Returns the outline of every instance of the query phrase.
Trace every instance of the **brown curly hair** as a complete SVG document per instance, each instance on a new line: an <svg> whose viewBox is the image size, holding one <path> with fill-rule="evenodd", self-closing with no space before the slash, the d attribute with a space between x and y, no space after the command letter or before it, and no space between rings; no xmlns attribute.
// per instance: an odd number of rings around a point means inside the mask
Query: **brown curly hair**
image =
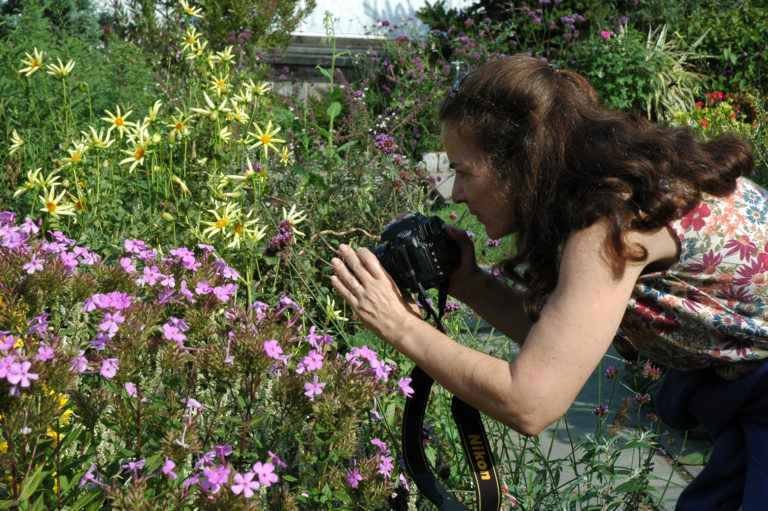
<svg viewBox="0 0 768 511"><path fill-rule="evenodd" d="M707 143L695 137L688 129L663 127L633 113L610 110L602 105L595 90L585 78L573 72L559 70L533 57L513 56L485 63L466 76L443 102L439 114L440 122L453 124L468 142L485 154L502 182L509 184L517 247L515 255L499 264L506 274L527 286L525 308L534 321L557 283L560 250L569 232L586 228L602 218L607 222L606 253L617 275L622 273L625 261L642 261L648 256L644 248L628 245L623 234L631 230L654 231L683 216L700 201L702 192L722 197L734 191L737 177L747 175L753 167L752 148L743 140L723 136Z"/></svg>

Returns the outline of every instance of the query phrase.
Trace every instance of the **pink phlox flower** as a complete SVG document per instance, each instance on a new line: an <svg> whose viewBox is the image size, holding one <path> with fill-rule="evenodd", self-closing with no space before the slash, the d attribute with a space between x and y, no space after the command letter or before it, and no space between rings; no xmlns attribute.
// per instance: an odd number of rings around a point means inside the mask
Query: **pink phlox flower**
<svg viewBox="0 0 768 511"><path fill-rule="evenodd" d="M147 250L140 250L135 256L146 264L153 264L158 254L157 250L153 249Z"/></svg>
<svg viewBox="0 0 768 511"><path fill-rule="evenodd" d="M270 451L268 451L268 453L272 460L273 461L281 468L285 468L287 467L286 463L281 460L274 452Z"/></svg>
<svg viewBox="0 0 768 511"><path fill-rule="evenodd" d="M214 247L210 245L201 243L197 246L202 250L203 250L206 257L211 253L215 251L215 247Z"/></svg>
<svg viewBox="0 0 768 511"><path fill-rule="evenodd" d="M176 481L178 475L172 471L176 466L175 462L166 457L164 464L161 470L163 474L167 476L172 480Z"/></svg>
<svg viewBox="0 0 768 511"><path fill-rule="evenodd" d="M213 450L217 454L221 457L222 463L226 463L226 456L232 453L233 450L231 445L216 445Z"/></svg>
<svg viewBox="0 0 768 511"><path fill-rule="evenodd" d="M265 303L257 300L254 304L249 307L249 310L256 310L256 323L259 324L264 320L266 316L266 312L269 308L269 305Z"/></svg>
<svg viewBox="0 0 768 511"><path fill-rule="evenodd" d="M389 479L393 468L393 461L392 457L388 456L381 456L379 460L380 462L378 473L382 475L387 479Z"/></svg>
<svg viewBox="0 0 768 511"><path fill-rule="evenodd" d="M28 235L31 234L35 234L39 232L39 226L32 220L27 216L23 223L20 227L20 231Z"/></svg>
<svg viewBox="0 0 768 511"><path fill-rule="evenodd" d="M11 367L15 362L15 355L7 355L7 356L0 358L0 379L5 379Z"/></svg>
<svg viewBox="0 0 768 511"><path fill-rule="evenodd" d="M196 298L195 300L194 295L188 288L186 280L182 280L180 286L180 293L191 303L196 303Z"/></svg>
<svg viewBox="0 0 768 511"><path fill-rule="evenodd" d="M738 238L729 240L724 244L723 249L731 249L725 253L725 256L730 256L738 251L740 260L747 260L758 250L754 242L750 241L749 237L745 236L739 236Z"/></svg>
<svg viewBox="0 0 768 511"><path fill-rule="evenodd" d="M171 288L175 287L175 279L173 275L168 275L160 274L159 278L157 279L159 280L161 285L167 288Z"/></svg>
<svg viewBox="0 0 768 511"><path fill-rule="evenodd" d="M148 244L141 240L137 239L126 239L124 242L124 248L126 252L130 253L137 254L144 250L146 250L150 248Z"/></svg>
<svg viewBox="0 0 768 511"><path fill-rule="evenodd" d="M0 350L5 351L10 350L18 342L18 338L9 332L5 331L0 333L4 334L0 338Z"/></svg>
<svg viewBox="0 0 768 511"><path fill-rule="evenodd" d="M399 475L400 484L401 483L406 490L406 491L410 491L409 485L406 477L401 473Z"/></svg>
<svg viewBox="0 0 768 511"><path fill-rule="evenodd" d="M205 406L194 398L189 398L187 399L182 399L182 402L186 404L186 408L189 410L199 411L200 410Z"/></svg>
<svg viewBox="0 0 768 511"><path fill-rule="evenodd" d="M98 467L94 464L91 464L89 468L80 481L77 487L81 488L89 483L95 483L96 479L94 473Z"/></svg>
<svg viewBox="0 0 768 511"><path fill-rule="evenodd" d="M199 484L201 488L214 494L220 490L222 485L227 483L230 469L223 466L219 466L214 469L210 468L205 468L203 471L203 476L206 480Z"/></svg>
<svg viewBox="0 0 768 511"><path fill-rule="evenodd" d="M199 484L199 480L200 478L203 474L201 472L190 477L186 480L184 481L183 485L182 485L184 489L186 489L190 486L197 484Z"/></svg>
<svg viewBox="0 0 768 511"><path fill-rule="evenodd" d="M378 412L377 401L377 400L374 396L374 400L373 405L371 410L369 410L373 418L377 420L383 420L383 416Z"/></svg>
<svg viewBox="0 0 768 511"><path fill-rule="evenodd" d="M47 231L52 237L55 242L61 243L67 246L75 245L75 240L69 238L65 236L62 232L58 231Z"/></svg>
<svg viewBox="0 0 768 511"><path fill-rule="evenodd" d="M133 297L123 292L116 291L109 293L105 296L108 298L109 306L116 310L122 310L130 307Z"/></svg>
<svg viewBox="0 0 768 511"><path fill-rule="evenodd" d="M83 248L83 252L80 254L78 254L80 258L80 263L87 266L91 266L100 262L101 258L99 255L93 252L86 248ZM75 247L74 250L76 250L83 247Z"/></svg>
<svg viewBox="0 0 768 511"><path fill-rule="evenodd" d="M127 382L124 386L125 389L127 394L131 397L136 398L138 397L138 391L135 385L131 382Z"/></svg>
<svg viewBox="0 0 768 511"><path fill-rule="evenodd" d="M265 486L268 487L277 482L279 478L274 472L275 468L271 462L262 463L257 461L253 466L253 471L258 477L260 483Z"/></svg>
<svg viewBox="0 0 768 511"><path fill-rule="evenodd" d="M382 380L387 381L390 373L395 370L395 366L386 364L380 361L375 361L377 362L371 364L375 374L375 379L377 383Z"/></svg>
<svg viewBox="0 0 768 511"><path fill-rule="evenodd" d="M125 319L123 315L118 312L112 313L107 311L104 316L103 322L98 325L99 329L107 334L111 338L118 332L120 324L124 323Z"/></svg>
<svg viewBox="0 0 768 511"><path fill-rule="evenodd" d="M27 361L15 362L7 369L6 379L13 385L19 385L22 387L28 387L32 384L30 380L39 380L39 375L35 373L29 372L31 366L31 362Z"/></svg>
<svg viewBox="0 0 768 511"><path fill-rule="evenodd" d="M600 36L604 39L608 39L612 36L612 32L608 30L603 30L600 32Z"/></svg>
<svg viewBox="0 0 768 511"><path fill-rule="evenodd" d="M229 301L235 294L239 285L230 283L223 286L217 286L213 288L213 292L216 297L219 301L224 302Z"/></svg>
<svg viewBox="0 0 768 511"><path fill-rule="evenodd" d="M254 495L254 491L259 489L260 485L259 481L254 481L255 473L251 472L246 472L245 474L235 473L233 479L233 483L230 488L233 494L239 495L242 491L244 498L249 498Z"/></svg>
<svg viewBox="0 0 768 511"><path fill-rule="evenodd" d="M210 285L209 281L202 280L204 281L200 281L196 284L195 293L199 295L206 295L212 293L213 291Z"/></svg>
<svg viewBox="0 0 768 511"><path fill-rule="evenodd" d="M370 443L376 447L379 455L383 454L384 455L389 455L391 452L386 442L381 440L377 438L371 438Z"/></svg>
<svg viewBox="0 0 768 511"><path fill-rule="evenodd" d="M304 393L310 400L314 400L314 397L323 393L322 389L327 384L324 382L318 382L318 375L314 375L312 382L304 383L305 392Z"/></svg>
<svg viewBox="0 0 768 511"><path fill-rule="evenodd" d="M278 301L276 308L275 315L279 314L283 312L288 308L292 308L297 311L301 310L300 306L287 295L282 295Z"/></svg>
<svg viewBox="0 0 768 511"><path fill-rule="evenodd" d="M240 278L240 274L236 271L227 265L227 263L221 259L217 258L212 264L213 268L217 270L218 274L225 278L229 280L236 281Z"/></svg>
<svg viewBox="0 0 768 511"><path fill-rule="evenodd" d="M398 382L398 386L407 399L413 396L414 390L410 385L412 378L401 377Z"/></svg>
<svg viewBox="0 0 768 511"><path fill-rule="evenodd" d="M324 358L321 354L314 350L312 350L309 354L305 356L297 367L296 372L301 375L305 370L311 372L322 368ZM303 370L299 371L300 366Z"/></svg>
<svg viewBox="0 0 768 511"><path fill-rule="evenodd" d="M0 211L0 225L13 225L16 220L16 213L11 211Z"/></svg>
<svg viewBox="0 0 768 511"><path fill-rule="evenodd" d="M27 240L27 236L22 233L19 233L19 227L0 226L0 246L10 249L15 249L23 247ZM44 241L39 244L39 248L45 251L44 244L48 243Z"/></svg>
<svg viewBox="0 0 768 511"><path fill-rule="evenodd" d="M80 349L78 357L70 361L69 369L73 372L82 373L86 371L88 367L88 363L87 359L83 356L85 351L81 350Z"/></svg>
<svg viewBox="0 0 768 511"><path fill-rule="evenodd" d="M145 465L145 458L135 462L131 461L121 466L125 470L133 472L135 478L138 478L138 471L142 469Z"/></svg>
<svg viewBox="0 0 768 511"><path fill-rule="evenodd" d="M200 456L200 457L196 463L194 468L198 469L212 466L216 455L215 451L210 450Z"/></svg>
<svg viewBox="0 0 768 511"><path fill-rule="evenodd" d="M38 348L38 354L34 357L41 361L46 361L51 359L55 357L54 349L47 345L41 344Z"/></svg>
<svg viewBox="0 0 768 511"><path fill-rule="evenodd" d="M66 252L67 246L64 244L56 242L49 242L45 240L39 243L38 247L45 252L55 254L59 254L63 252Z"/></svg>
<svg viewBox="0 0 768 511"><path fill-rule="evenodd" d="M170 251L171 254L177 257L182 266L187 269L194 272L201 266L201 263L197 262L194 253L185 247L179 247Z"/></svg>
<svg viewBox="0 0 768 511"><path fill-rule="evenodd" d="M29 335L38 335L43 336L47 335L47 331L49 324L48 319L50 316L49 312L44 314L34 317L26 323L31 327L25 332Z"/></svg>
<svg viewBox="0 0 768 511"><path fill-rule="evenodd" d="M359 484L359 482L363 479L356 467L356 459L352 462L355 466L352 470L348 471L347 476L347 482L352 488L356 488Z"/></svg>
<svg viewBox="0 0 768 511"><path fill-rule="evenodd" d="M103 361L100 371L101 376L107 379L112 379L115 375L119 369L119 360L116 358L108 358Z"/></svg>
<svg viewBox="0 0 768 511"><path fill-rule="evenodd" d="M79 263L77 257L74 253L66 252L60 252L59 257L62 263L67 270L70 271L76 267Z"/></svg>
<svg viewBox="0 0 768 511"><path fill-rule="evenodd" d="M43 260L37 258L39 252L34 252L32 256L28 262L21 267L27 273L31 275L38 271L42 271L44 266L43 265Z"/></svg>
<svg viewBox="0 0 768 511"><path fill-rule="evenodd" d="M163 277L159 270L156 266L152 265L153 266L145 266L143 269L142 278L145 283L151 286L155 285L159 279Z"/></svg>
<svg viewBox="0 0 768 511"><path fill-rule="evenodd" d="M170 322L169 322L162 325L165 338L168 340L175 341L181 348L183 345L183 341L187 339L187 337L178 327L174 325Z"/></svg>
<svg viewBox="0 0 768 511"><path fill-rule="evenodd" d="M108 334L103 332L99 332L94 340L90 343L93 348L98 351L104 350L108 343L111 338Z"/></svg>
<svg viewBox="0 0 768 511"><path fill-rule="evenodd" d="M131 257L122 257L119 262L121 266L127 273L132 274L136 273L136 268Z"/></svg>
<svg viewBox="0 0 768 511"><path fill-rule="evenodd" d="M268 357L278 360L280 359L280 355L284 352L283 351L279 344L278 340L273 340L275 339L264 342L263 347Z"/></svg>

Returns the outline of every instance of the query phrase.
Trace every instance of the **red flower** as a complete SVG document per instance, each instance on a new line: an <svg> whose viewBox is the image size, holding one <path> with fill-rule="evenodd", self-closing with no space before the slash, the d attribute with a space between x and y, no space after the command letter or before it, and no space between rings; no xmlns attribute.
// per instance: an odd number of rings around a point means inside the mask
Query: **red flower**
<svg viewBox="0 0 768 511"><path fill-rule="evenodd" d="M711 215L711 211L706 203L702 203L687 213L681 220L681 225L684 229L688 229L692 225L694 230L697 231L703 228L706 222L703 220Z"/></svg>
<svg viewBox="0 0 768 511"><path fill-rule="evenodd" d="M703 273L706 275L713 275L717 269L717 267L722 261L722 254L715 254L712 248L708 253L703 255L702 263L690 264L691 272L695 274Z"/></svg>

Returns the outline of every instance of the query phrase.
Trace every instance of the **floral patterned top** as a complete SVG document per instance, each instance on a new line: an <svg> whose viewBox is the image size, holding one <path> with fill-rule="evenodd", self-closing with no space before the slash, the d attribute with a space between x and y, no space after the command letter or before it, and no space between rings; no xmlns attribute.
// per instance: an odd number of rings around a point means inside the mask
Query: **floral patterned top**
<svg viewBox="0 0 768 511"><path fill-rule="evenodd" d="M679 239L679 257L668 269L642 275L636 284L618 335L629 340L640 353L658 364L682 370L691 370L714 366L721 377L731 380L746 374L768 357L768 192L746 178L739 178L733 194L720 198L704 194L700 203L682 218L669 224Z"/></svg>

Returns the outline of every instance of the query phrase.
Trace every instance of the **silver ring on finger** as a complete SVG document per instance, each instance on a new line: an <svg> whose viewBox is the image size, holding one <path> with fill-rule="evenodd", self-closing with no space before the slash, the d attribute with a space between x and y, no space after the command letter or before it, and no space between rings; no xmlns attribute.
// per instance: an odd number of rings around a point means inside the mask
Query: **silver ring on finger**
<svg viewBox="0 0 768 511"><path fill-rule="evenodd" d="M351 288L353 291L357 289L360 285L360 281L356 282L354 286Z"/></svg>

